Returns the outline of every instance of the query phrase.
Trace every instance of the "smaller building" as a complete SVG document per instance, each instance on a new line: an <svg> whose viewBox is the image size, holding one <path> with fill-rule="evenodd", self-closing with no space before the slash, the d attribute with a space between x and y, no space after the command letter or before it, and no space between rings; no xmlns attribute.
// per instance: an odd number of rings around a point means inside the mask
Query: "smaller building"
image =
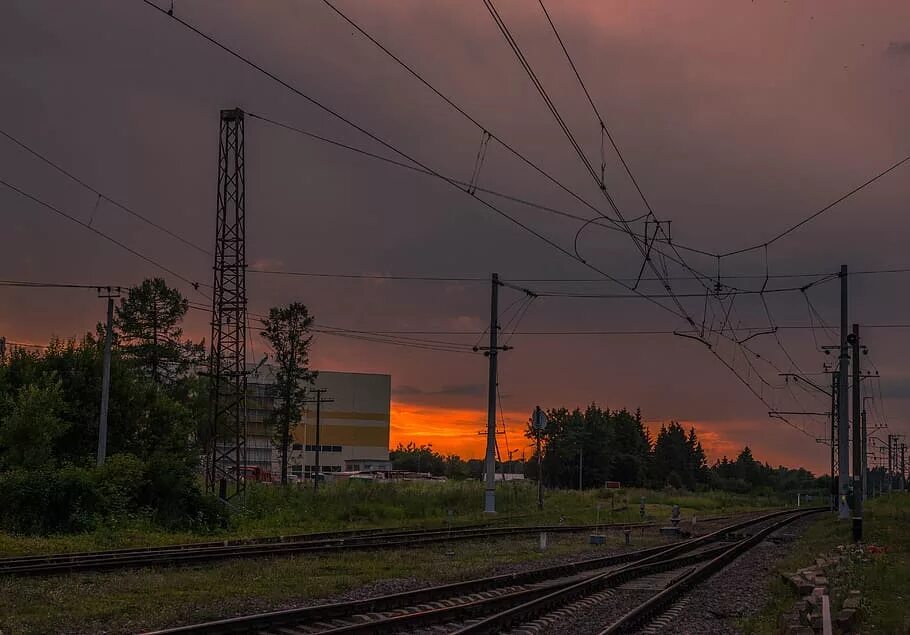
<svg viewBox="0 0 910 635"><path fill-rule="evenodd" d="M344 459L344 472L374 472L376 471L389 472L392 468L392 462L387 458L381 459L362 458L364 459Z"/></svg>

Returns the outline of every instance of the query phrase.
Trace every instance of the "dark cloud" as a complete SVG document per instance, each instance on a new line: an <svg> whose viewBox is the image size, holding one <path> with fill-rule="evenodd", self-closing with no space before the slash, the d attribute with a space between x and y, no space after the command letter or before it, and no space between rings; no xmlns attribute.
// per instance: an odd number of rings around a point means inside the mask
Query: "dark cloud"
<svg viewBox="0 0 910 635"><path fill-rule="evenodd" d="M831 9L826 0L803 3L817 20L794 20L790 5L749 6L694 0L681 4L555 2L550 12L657 215L673 220L673 241L719 251L762 242L908 153L906 74L881 59L881 50L904 57L907 44L894 29L910 20L910 3L871 13L863 7ZM218 109L236 105L370 150L386 151L138 2L14 0L0 23L1 126L67 167L83 179L208 249L213 241ZM252 119L247 121L247 251L249 262L312 272L484 275L497 271L508 279L597 276L451 186L294 135ZM792 435L702 344L674 336L517 336L500 359L500 386L510 412L562 405L641 408L646 419L710 422L710 430L738 445L761 437L771 463L775 446L819 469L826 464L823 449L814 442L825 424L805 420L811 436ZM480 137L476 130L317 3L229 3L177 3L180 16L239 49L320 100L439 170L469 179ZM340 6L482 122L591 202L600 196L485 13L460 1L390 0L382 3L340 2ZM319 323L354 329L482 331L490 319L488 284L404 283L249 275L251 311L294 300L306 301ZM772 273L906 266L907 166L770 247L767 264ZM3 279L128 284L160 271L0 187L5 228L0 270ZM316 367L392 374L397 399L475 410L484 418L487 364L480 358L318 335L311 354ZM138 223L86 191L0 138L0 176L136 247L202 283L210 281L211 260ZM501 11L589 157L599 160L600 130L540 12L527 2L503 0ZM0 334L17 341L40 341L92 329L105 310L92 292L5 289L0 304ZM639 300L567 300L540 298L525 316L520 330L665 330L688 327L668 312ZM759 371L776 384L779 370L819 371L830 335L823 330L780 330L780 343L770 335L749 341L761 358L733 362L746 377ZM577 214L594 213L492 143L479 184ZM905 276L851 278L851 321L904 322L910 311ZM613 276L636 278L642 260L629 238L595 228L579 239L580 253ZM806 299L799 293L768 296L768 312L757 296L737 299L734 322L756 324L807 324ZM883 377L904 377L906 336L883 328L863 335ZM499 200L504 211L570 250L578 223ZM615 157L607 153L606 179L617 203L632 217L644 210ZM837 285L810 288L806 295L828 323L837 323ZM782 410L816 409L811 396L757 387ZM724 260L723 273L765 273L763 251ZM185 330L195 337L208 336L207 315L194 311ZM612 284L562 284L583 292L618 291ZM715 260L687 253L692 266L714 274ZM888 415L906 421L910 403L898 402ZM437 336L472 346L478 336ZM703 302L684 299L687 309L700 316ZM698 292L698 285L676 282L677 292ZM516 299L515 291L503 289L501 307ZM647 281L641 289L661 293L661 285ZM207 301L176 279L196 301ZM900 380L888 395L907 390Z"/></svg>

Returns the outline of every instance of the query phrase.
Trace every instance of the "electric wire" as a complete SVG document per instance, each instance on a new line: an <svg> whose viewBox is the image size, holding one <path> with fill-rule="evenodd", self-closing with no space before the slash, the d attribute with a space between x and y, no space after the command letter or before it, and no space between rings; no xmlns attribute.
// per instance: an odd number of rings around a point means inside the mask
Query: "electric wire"
<svg viewBox="0 0 910 635"><path fill-rule="evenodd" d="M465 192L455 182L412 157L405 152L341 114L287 82L265 68L175 15L170 15L163 9L150 0L141 0L144 4L163 14L220 49L294 93L322 111L337 119L407 160L412 162L448 183L460 192ZM558 251L608 279L615 280L610 274L591 264L577 259L575 255L551 239L482 198L472 196L489 210L503 217ZM652 303L673 314L683 317L678 311L655 300L651 300ZM629 288L620 282L616 282L622 286Z"/></svg>
<svg viewBox="0 0 910 635"><path fill-rule="evenodd" d="M195 291L208 298L206 293L199 289L200 284L184 276L158 261L131 247L97 228L93 227L55 206L11 184L4 180L0 179L0 184L62 217L80 226L114 244L124 250L190 285Z"/></svg>
<svg viewBox="0 0 910 635"><path fill-rule="evenodd" d="M26 144L19 139L0 129L0 134L45 163L49 165L98 197L96 204L102 200L107 201L117 208L190 247L208 256L213 256L212 252L170 230L101 191L75 175L36 150Z"/></svg>

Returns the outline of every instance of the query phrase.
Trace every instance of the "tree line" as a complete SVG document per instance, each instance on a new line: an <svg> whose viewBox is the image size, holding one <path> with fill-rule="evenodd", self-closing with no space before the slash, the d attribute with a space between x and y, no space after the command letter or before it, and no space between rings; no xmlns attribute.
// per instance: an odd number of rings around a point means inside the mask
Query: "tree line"
<svg viewBox="0 0 910 635"><path fill-rule="evenodd" d="M603 487L609 481L618 481L624 487L672 488L692 490L715 489L739 493L756 493L828 490L829 476L817 477L803 468L772 467L755 459L747 446L732 461L725 456L710 465L693 426L687 430L677 422L662 425L655 438L644 425L640 409L632 413L625 409L611 411L593 404L584 409L555 408L545 411L547 423L540 435L542 480L546 487L570 489ZM452 479L481 478L484 468L482 459L462 459L459 455L439 453L430 445L417 445L412 442L398 445L390 455L394 469L427 473ZM536 480L538 476L537 454L535 450L528 461L496 462L497 473L522 473L527 478ZM536 445L537 432L529 421L525 434L526 438Z"/></svg>
<svg viewBox="0 0 910 635"><path fill-rule="evenodd" d="M780 492L812 489L827 490L829 477L818 478L803 468L792 469L781 466L775 468L755 460L749 447L745 447L733 461L725 456L710 465L693 426L686 430L676 421L662 426L654 439L643 423L640 408L634 414L625 409L611 411L592 404L584 409L555 408L546 411L547 424L540 432L542 480L547 487L566 488L602 487L609 481L618 481L624 486L688 489L716 489L744 493L764 490ZM537 479L537 452L525 466L525 476ZM538 432L529 421L525 433L526 438L536 441Z"/></svg>
<svg viewBox="0 0 910 635"><path fill-rule="evenodd" d="M119 517L144 518L167 528L208 529L226 523L227 507L201 491L201 460L211 452L213 438L209 409L209 379L205 377L206 343L186 338L181 327L190 305L178 290L168 287L164 280L156 277L128 290L118 303L114 314L108 422L107 459L102 466L96 466L105 328L101 324L79 339L53 339L43 351L14 347L0 356L0 528L21 533L50 533L90 529L105 519ZM275 402L271 418L286 474L286 449L304 397L301 387L315 378L308 368L309 330L313 320L303 304L273 308L263 322L263 335L274 351L277 381L270 389Z"/></svg>

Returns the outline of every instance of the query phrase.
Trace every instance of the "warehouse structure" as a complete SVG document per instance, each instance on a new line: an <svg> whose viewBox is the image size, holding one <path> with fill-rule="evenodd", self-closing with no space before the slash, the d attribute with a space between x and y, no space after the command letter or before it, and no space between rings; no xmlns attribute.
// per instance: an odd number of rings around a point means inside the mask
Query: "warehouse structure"
<svg viewBox="0 0 910 635"><path fill-rule="evenodd" d="M317 414L315 404L309 402L292 434L292 446L289 455L289 474L308 479L315 473L317 448L321 473L349 471L386 471L390 469L389 452L391 386L391 375L381 374L319 371L315 384L309 387L313 395L318 388L325 400L320 406L319 442L317 447ZM278 452L274 442L274 430L267 420L274 407L274 399L269 396L269 385L274 383L274 368L264 364L249 376L247 407L248 426L247 435L247 464L278 474L279 470Z"/></svg>

